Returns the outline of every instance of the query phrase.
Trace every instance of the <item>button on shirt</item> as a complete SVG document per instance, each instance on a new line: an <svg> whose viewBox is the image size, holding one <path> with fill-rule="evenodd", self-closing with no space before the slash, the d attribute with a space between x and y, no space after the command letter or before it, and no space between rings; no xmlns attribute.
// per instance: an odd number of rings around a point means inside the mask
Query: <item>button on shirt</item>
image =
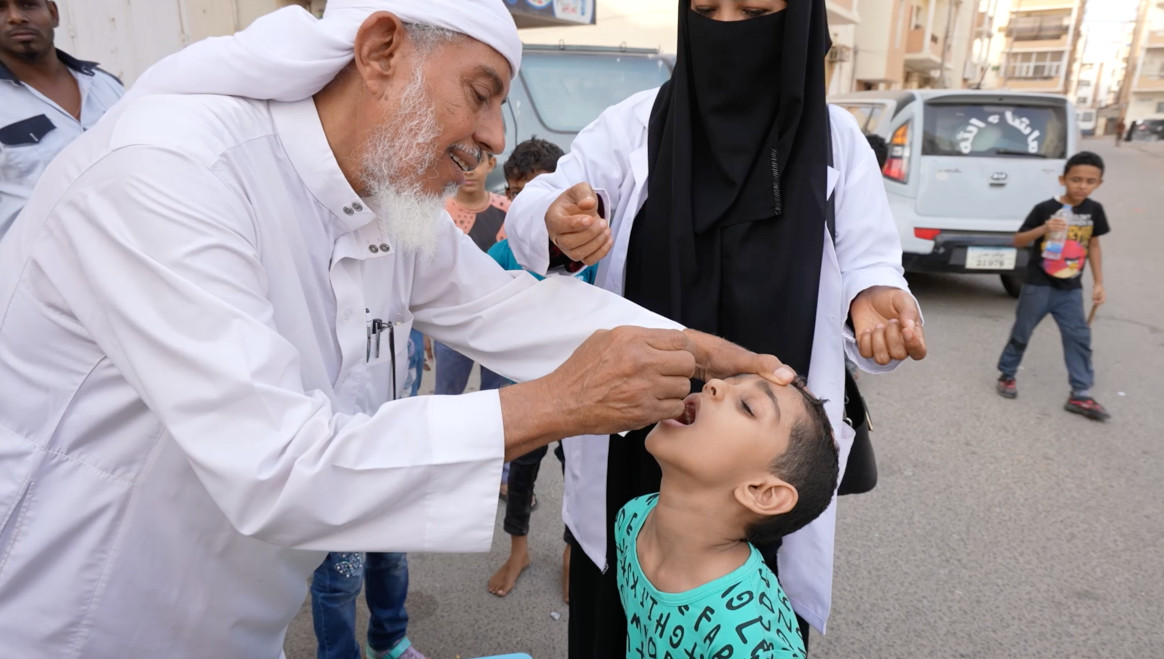
<svg viewBox="0 0 1164 659"><path fill-rule="evenodd" d="M4 65L0 63L0 238L4 234L28 199L48 163L70 143L85 131L91 128L124 93L123 87L117 78L97 68L95 63L78 60L58 50L58 56L78 82L82 100L80 120L35 89L19 81Z"/></svg>
<svg viewBox="0 0 1164 659"><path fill-rule="evenodd" d="M600 289L563 277L539 283L525 273L505 273L442 213L440 243L431 259L400 252L339 169L311 99L288 104L206 95L159 96L127 100L50 164L18 221L0 244L0 593L0 632L6 657L279 657L287 626L302 605L309 577L328 551L486 551L491 543L505 440L498 392L392 400L405 379L407 338L413 326L509 378L527 380L551 372L594 330L621 325L678 326Z"/></svg>

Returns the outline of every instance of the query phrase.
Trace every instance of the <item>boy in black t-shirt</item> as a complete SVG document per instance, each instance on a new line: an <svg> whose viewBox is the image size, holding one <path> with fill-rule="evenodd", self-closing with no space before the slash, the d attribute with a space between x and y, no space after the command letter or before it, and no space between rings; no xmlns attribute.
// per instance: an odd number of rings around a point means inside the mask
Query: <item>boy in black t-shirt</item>
<svg viewBox="0 0 1164 659"><path fill-rule="evenodd" d="M1017 307L1015 323L998 365L1000 375L996 389L1001 396L1014 399L1017 395L1015 377L1025 350L1036 326L1048 313L1054 318L1061 332L1071 391L1065 410L1096 420L1105 420L1111 415L1089 395L1094 381L1090 331L1083 309L1081 276L1087 261L1091 261L1094 284L1092 302L1097 306L1105 302L1099 237L1110 231L1102 205L1088 198L1103 183L1104 163L1099 156L1090 152L1080 152L1069 159L1060 182L1067 191L1062 197L1042 202L1034 207L1014 238L1014 246L1031 250L1028 279L1021 292ZM1046 249L1056 232L1066 231L1066 239L1057 258L1044 258Z"/></svg>

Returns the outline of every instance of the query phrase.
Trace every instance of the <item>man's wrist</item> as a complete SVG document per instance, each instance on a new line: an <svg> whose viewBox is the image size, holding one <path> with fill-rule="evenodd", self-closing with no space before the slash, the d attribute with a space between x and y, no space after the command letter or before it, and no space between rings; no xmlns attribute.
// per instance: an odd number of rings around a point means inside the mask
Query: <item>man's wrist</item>
<svg viewBox="0 0 1164 659"><path fill-rule="evenodd" d="M559 438L577 434L572 432L574 415L569 407L568 397L560 396L560 392L555 393L545 377L534 381L516 384L500 389L499 393L507 452L513 447L527 446L531 450Z"/></svg>

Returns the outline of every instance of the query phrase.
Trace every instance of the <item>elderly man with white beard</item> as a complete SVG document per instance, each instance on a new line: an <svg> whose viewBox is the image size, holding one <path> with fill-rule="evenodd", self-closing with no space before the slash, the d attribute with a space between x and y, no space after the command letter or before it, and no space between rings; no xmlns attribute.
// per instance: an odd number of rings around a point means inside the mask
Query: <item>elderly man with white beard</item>
<svg viewBox="0 0 1164 659"><path fill-rule="evenodd" d="M304 600L308 577L328 551L485 551L491 542L501 461L565 436L627 430L681 414L690 378L758 371L781 383L792 377L777 360L680 327L602 290L562 278L542 282L501 270L441 212L443 191L504 142L500 105L519 66L521 45L502 0L332 0L322 21L295 7L270 14L235 36L201 42L155 65L117 108L56 158L0 248L0 645L10 657L278 657L288 624ZM469 396L396 399L406 366L404 347L413 326L522 384Z"/></svg>

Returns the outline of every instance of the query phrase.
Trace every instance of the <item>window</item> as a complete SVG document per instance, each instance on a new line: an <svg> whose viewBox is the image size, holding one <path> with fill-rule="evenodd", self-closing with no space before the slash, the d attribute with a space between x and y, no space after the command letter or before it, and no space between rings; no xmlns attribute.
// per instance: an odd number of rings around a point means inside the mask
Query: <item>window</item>
<svg viewBox="0 0 1164 659"><path fill-rule="evenodd" d="M1064 56L1064 51L1032 51L1030 52L1013 52L1008 55L1005 76L1009 78L1024 79L1046 79L1058 77L1062 71Z"/></svg>
<svg viewBox="0 0 1164 659"><path fill-rule="evenodd" d="M577 132L587 126L604 110L638 92L661 85L670 78L670 69L663 59L638 56L634 57L611 53L552 52L552 53L525 52L520 73L528 90L534 109L544 125L551 130L561 132Z"/></svg>
<svg viewBox="0 0 1164 659"><path fill-rule="evenodd" d="M921 5L913 5L911 9L912 13L911 30L920 30L925 28L925 24L926 16L925 11Z"/></svg>
<svg viewBox="0 0 1164 659"><path fill-rule="evenodd" d="M1088 79L1081 79L1078 83L1078 89L1089 89L1092 85L1092 80Z"/></svg>
<svg viewBox="0 0 1164 659"><path fill-rule="evenodd" d="M1043 15L1032 15L1030 16L1013 16L1007 27L1006 34L1016 41L1031 40L1049 40L1058 39L1066 35L1069 30L1068 22L1070 17L1066 15L1047 16Z"/></svg>
<svg viewBox="0 0 1164 659"><path fill-rule="evenodd" d="M1067 115L1064 106L1031 106L1015 104L981 105L928 103L924 117L923 155L975 157L1009 156L1066 159L1067 139Z"/></svg>
<svg viewBox="0 0 1164 659"><path fill-rule="evenodd" d="M881 105L865 104L841 104L842 107L853 115L863 133L868 134L876 125L885 110L885 106Z"/></svg>
<svg viewBox="0 0 1164 659"><path fill-rule="evenodd" d="M1089 102L1089 98L1086 96L1079 96L1076 100L1076 105L1079 106L1087 105Z"/></svg>
<svg viewBox="0 0 1164 659"><path fill-rule="evenodd" d="M1162 101L1157 103L1156 108L1156 113L1159 114L1164 114L1164 101Z"/></svg>

